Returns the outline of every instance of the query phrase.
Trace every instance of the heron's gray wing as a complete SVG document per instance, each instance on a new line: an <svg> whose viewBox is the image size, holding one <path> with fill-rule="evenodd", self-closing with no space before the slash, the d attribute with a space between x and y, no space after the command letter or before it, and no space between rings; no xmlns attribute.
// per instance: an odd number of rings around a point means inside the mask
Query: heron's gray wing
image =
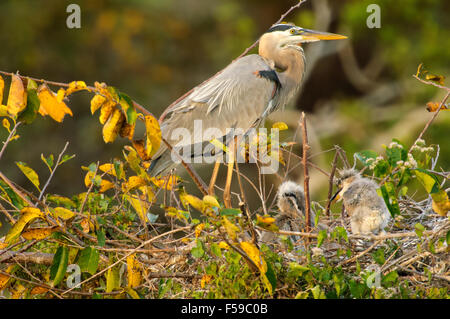
<svg viewBox="0 0 450 319"><path fill-rule="evenodd" d="M163 122L161 127L163 136L170 142L174 143L180 140L179 136L172 136L176 129L184 129L191 134L191 140L198 142L204 142L213 139L204 132L209 128L211 133L214 129L218 133L213 135L218 138L226 135L228 128L239 128L245 132L267 115L267 108L276 107L276 92L277 84L266 74L276 74L270 67L267 61L258 55L248 55L227 66L222 72L207 82L195 88L193 92L177 104L172 107L168 114L169 118ZM201 130L198 123L195 131L194 126L194 120L201 120ZM268 73L259 74L260 70Z"/></svg>

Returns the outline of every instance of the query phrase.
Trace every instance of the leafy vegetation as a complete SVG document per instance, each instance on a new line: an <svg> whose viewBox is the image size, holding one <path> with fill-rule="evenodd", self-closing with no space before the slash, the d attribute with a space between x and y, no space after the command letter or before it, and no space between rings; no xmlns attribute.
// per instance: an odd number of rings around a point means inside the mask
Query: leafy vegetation
<svg viewBox="0 0 450 319"><path fill-rule="evenodd" d="M202 189L193 190L189 180L173 175L162 178L151 177L147 172L152 157L163 143L158 120L129 96L113 86L97 82L91 87L83 81L59 83L6 72L0 78L0 115L4 136L0 159L15 145L25 141L22 132L45 121L63 122L64 118L78 116L71 102L80 95L89 96L89 103L81 104L93 115L98 115L103 143L112 143L123 137L127 144L113 159L85 164L76 172L85 189L72 195L49 190L55 176L67 169L76 156L66 154L68 143L59 154L40 154L45 174L37 169L37 157L12 161L29 182L27 187L12 181L0 170L0 210L11 226L0 242L0 293L7 298L335 298L448 298L448 249L450 242L448 172L437 165L442 150L438 141L428 145L422 137L438 114L446 113L449 88L444 86L444 77L419 70L415 76L418 80L447 94L440 102L426 100L432 117L414 142L395 139L382 150L360 150L358 143L346 142L345 150L357 160L365 175L379 182L380 192L394 220L386 234L366 236L351 234L338 206L327 199L328 208L324 208L324 196L310 202L316 221L327 225L326 229L292 233L280 231L274 222L275 209L270 205L258 164L256 182L242 173L249 188L234 195L234 207L227 207L219 197ZM138 10L129 12L133 19L120 15L114 6L96 20L102 37L115 28L119 20L125 25L114 42L118 53L129 60L139 59L139 52L131 49L131 38L144 23ZM218 6L214 17L223 23L238 14L238 25L232 27L242 41L251 38L250 31L255 28L237 0ZM272 134L252 142L267 141L258 147L270 148L270 155L278 160L286 174L293 166L295 140L282 143L279 150L271 144ZM347 1L341 11L351 27L359 24L362 2ZM153 65L159 84L150 87L153 93L166 86L174 72L163 65ZM168 28L179 40L187 34L186 22L180 17L171 21ZM255 232L273 231L281 241L270 245L258 243ZM319 166L333 189L333 173L338 165L338 160ZM411 21L421 6L410 0L412 5L397 15ZM223 41L228 51L233 53L244 46L233 35ZM399 44L390 48L389 63L394 66L405 47ZM339 166L346 167L349 162L342 148L334 147L331 153L342 160ZM244 200L250 193L262 203L255 210ZM392 43L397 30L389 27L381 41ZM315 19L305 11L295 18L304 24ZM207 48L214 62L227 52ZM428 44L413 53L433 57ZM271 127L287 133L288 125L278 120ZM301 236L300 242L293 242L291 235ZM396 66L391 72L400 73L404 69ZM353 108L350 103L340 111ZM193 174L193 168L187 164L187 170ZM5 93L9 83L9 95ZM358 106L358 112L366 112Z"/></svg>

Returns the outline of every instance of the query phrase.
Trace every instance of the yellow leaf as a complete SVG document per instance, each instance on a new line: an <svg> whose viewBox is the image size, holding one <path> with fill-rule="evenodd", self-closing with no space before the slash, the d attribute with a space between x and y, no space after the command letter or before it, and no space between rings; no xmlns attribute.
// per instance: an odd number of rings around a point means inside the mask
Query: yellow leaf
<svg viewBox="0 0 450 319"><path fill-rule="evenodd" d="M4 274L0 274L0 291L4 289L8 283L11 278L10 276ZM10 265L5 271L6 273L10 274L14 268L14 265Z"/></svg>
<svg viewBox="0 0 450 319"><path fill-rule="evenodd" d="M70 83L69 82L69 86L66 91L66 96L67 96L75 92L82 90L87 90L89 91L85 82L83 81L74 81Z"/></svg>
<svg viewBox="0 0 450 319"><path fill-rule="evenodd" d="M205 224L203 223L198 224L195 228L195 236L196 238L200 236L201 233L205 226Z"/></svg>
<svg viewBox="0 0 450 319"><path fill-rule="evenodd" d="M216 207L220 208L220 204L219 203L215 197L210 195L205 195L203 198L203 203L207 206L212 207Z"/></svg>
<svg viewBox="0 0 450 319"><path fill-rule="evenodd" d="M75 216L75 213L68 209L61 207L57 207L54 209L53 216L57 218L59 218L58 217L64 220L67 220Z"/></svg>
<svg viewBox="0 0 450 319"><path fill-rule="evenodd" d="M126 290L129 295L134 299L141 299L137 293L136 291L131 288L129 288Z"/></svg>
<svg viewBox="0 0 450 319"><path fill-rule="evenodd" d="M205 288L205 285L211 281L212 277L211 275L205 275L207 274L203 275L202 279L201 280L201 288Z"/></svg>
<svg viewBox="0 0 450 319"><path fill-rule="evenodd" d="M92 180L94 176L94 172L90 171L85 175L85 177L84 182L86 187L90 187L91 183L92 185Z"/></svg>
<svg viewBox="0 0 450 319"><path fill-rule="evenodd" d="M9 114L15 116L23 110L25 109L27 102L27 93L25 89L21 78L14 74L12 76L9 94L7 104L7 109Z"/></svg>
<svg viewBox="0 0 450 319"><path fill-rule="evenodd" d="M1 105L0 103L0 117L7 116L8 116L7 107L6 105Z"/></svg>
<svg viewBox="0 0 450 319"><path fill-rule="evenodd" d="M146 141L146 153L148 157L152 156L156 153L160 146L162 140L160 127L157 119L152 116L145 116L145 123L147 140Z"/></svg>
<svg viewBox="0 0 450 319"><path fill-rule="evenodd" d="M115 109L115 107L116 103L114 101L108 100L101 106L100 117L99 115L99 120L102 125L105 124L108 119Z"/></svg>
<svg viewBox="0 0 450 319"><path fill-rule="evenodd" d="M440 103L438 102L429 102L426 104L427 108L426 106L427 111L431 112L435 112L439 109L440 105ZM441 109L442 110L448 110L447 106L444 104Z"/></svg>
<svg viewBox="0 0 450 319"><path fill-rule="evenodd" d="M128 182L122 184L122 188L124 192L127 192L142 186L148 185L145 179L139 176L131 176L130 178L129 176Z"/></svg>
<svg viewBox="0 0 450 319"><path fill-rule="evenodd" d="M432 200L432 209L438 214L445 217L450 209L450 201L448 195L444 190L440 190L439 192L431 194Z"/></svg>
<svg viewBox="0 0 450 319"><path fill-rule="evenodd" d="M44 213L42 212L37 208L30 207L26 207L21 210L22 215L16 223L15 223L8 233L5 239L5 243L9 244L18 237L19 237L25 227L32 221L37 218L42 218L44 217Z"/></svg>
<svg viewBox="0 0 450 319"><path fill-rule="evenodd" d="M277 122L272 125L272 128L277 129L281 130L279 131L285 130L289 129L288 128L287 124L283 122Z"/></svg>
<svg viewBox="0 0 450 319"><path fill-rule="evenodd" d="M229 237L235 242L237 237L236 232L239 232L239 228L228 220L229 219L224 216L222 218L223 223L222 223L226 230Z"/></svg>
<svg viewBox="0 0 450 319"><path fill-rule="evenodd" d="M146 150L145 141L141 139L139 140L133 140L132 143L133 147L139 156L143 161L146 161L150 159L149 155L148 157L147 154Z"/></svg>
<svg viewBox="0 0 450 319"><path fill-rule="evenodd" d="M10 129L10 123L8 119L6 118L5 117L2 121L3 128L4 126L8 131L9 133Z"/></svg>
<svg viewBox="0 0 450 319"><path fill-rule="evenodd" d="M124 120L125 120L125 116L123 114L121 110L116 108L108 119L104 125L103 130L103 138L105 143L109 143L114 141L116 138Z"/></svg>
<svg viewBox="0 0 450 319"><path fill-rule="evenodd" d="M444 81L445 77L441 75L427 74L426 73L425 78L426 80L435 82L441 85L444 85Z"/></svg>
<svg viewBox="0 0 450 319"><path fill-rule="evenodd" d="M101 182L99 192L102 193L114 187L114 183L104 179L102 179Z"/></svg>
<svg viewBox="0 0 450 319"><path fill-rule="evenodd" d="M219 241L219 247L222 249L226 249L226 250L230 249L230 247L225 241L221 241L220 243Z"/></svg>
<svg viewBox="0 0 450 319"><path fill-rule="evenodd" d="M93 115L103 104L106 100L106 99L104 96L97 94L91 99L90 106L91 114Z"/></svg>
<svg viewBox="0 0 450 319"><path fill-rule="evenodd" d="M66 91L63 89L61 88L57 91L56 98L58 102L63 102L63 99L64 101Z"/></svg>
<svg viewBox="0 0 450 319"><path fill-rule="evenodd" d="M241 242L240 245L241 247L252 261L253 261L258 268L260 270L261 274L265 274L267 271L267 265L261 253L257 247L252 243L248 242Z"/></svg>
<svg viewBox="0 0 450 319"><path fill-rule="evenodd" d="M2 105L3 98L4 88L4 81L1 75L0 76L0 105ZM4 116L2 115L0 114L0 116Z"/></svg>
<svg viewBox="0 0 450 319"><path fill-rule="evenodd" d="M54 93L50 90L46 84L42 84L38 89L38 96L40 101L40 105L39 112L42 116L49 115L53 119L58 122L62 122L66 113L73 117L72 111L67 107L65 103L61 101L59 102L56 97Z"/></svg>
<svg viewBox="0 0 450 319"><path fill-rule="evenodd" d="M36 172L32 169L25 163L21 162L16 162L16 164L22 172L32 183L39 191L40 189L39 184L40 186L39 178Z"/></svg>
<svg viewBox="0 0 450 319"><path fill-rule="evenodd" d="M162 188L168 190L172 190L174 186L176 186L179 182L179 178L176 176L173 175L169 176L165 176L161 178L157 178L153 177L150 179L153 184L159 188Z"/></svg>
<svg viewBox="0 0 450 319"><path fill-rule="evenodd" d="M125 195L124 197L128 200L134 209L137 213L140 219L143 223L147 223L148 220L147 215L147 211L149 208L149 203L144 199L146 198L136 198L136 195L130 196L132 195Z"/></svg>
<svg viewBox="0 0 450 319"><path fill-rule="evenodd" d="M101 171L106 173L110 175L116 176L115 167L114 169L114 164L108 163L98 166Z"/></svg>
<svg viewBox="0 0 450 319"><path fill-rule="evenodd" d="M13 290L12 288L11 298L14 299L19 299L22 297L26 290L26 287L18 282L16 282L16 283Z"/></svg>
<svg viewBox="0 0 450 319"><path fill-rule="evenodd" d="M31 295L42 294L46 293L49 289L44 287L38 286L37 286L33 288L30 292Z"/></svg>
<svg viewBox="0 0 450 319"><path fill-rule="evenodd" d="M120 275L119 270L117 267L113 267L109 269L108 270L106 276L106 291L107 293L111 292L115 289L121 288L120 287Z"/></svg>
<svg viewBox="0 0 450 319"><path fill-rule="evenodd" d="M46 238L56 231L57 231L59 227L47 227L45 228L32 228L22 233L22 237L23 237L28 240L34 240L32 239L41 240L45 238Z"/></svg>
<svg viewBox="0 0 450 319"><path fill-rule="evenodd" d="M80 224L84 233L86 233L86 234L90 232L90 230L94 230L94 225L90 219L91 218L87 217L81 220Z"/></svg>
<svg viewBox="0 0 450 319"><path fill-rule="evenodd" d="M180 199L184 207L186 208L188 203L190 205L199 211L202 212L204 207L203 202L202 200L195 196L184 193L180 194Z"/></svg>
<svg viewBox="0 0 450 319"><path fill-rule="evenodd" d="M141 266L137 259L135 254L131 254L133 255L128 256L126 260L127 260L127 271L128 287L131 288L137 287L140 285L142 277L141 274Z"/></svg>
<svg viewBox="0 0 450 319"><path fill-rule="evenodd" d="M271 224L275 222L275 219L271 217L268 215L261 216L257 214L257 221L258 221L265 224Z"/></svg>
<svg viewBox="0 0 450 319"><path fill-rule="evenodd" d="M125 122L121 128L119 134L120 136L124 138L129 138L127 139L132 140L134 135L135 128L135 124L132 124L132 125Z"/></svg>

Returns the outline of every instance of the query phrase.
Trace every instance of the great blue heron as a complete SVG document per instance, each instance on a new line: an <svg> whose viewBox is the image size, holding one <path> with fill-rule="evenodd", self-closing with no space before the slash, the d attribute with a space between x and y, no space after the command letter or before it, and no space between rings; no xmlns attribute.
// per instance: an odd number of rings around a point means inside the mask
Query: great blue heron
<svg viewBox="0 0 450 319"><path fill-rule="evenodd" d="M344 206L350 217L351 230L353 234L360 234L377 233L383 230L387 225L390 219L390 214L383 199L377 193L378 185L373 181L367 178L363 178L357 171L350 169L341 172L341 176L338 182L340 188L334 197L339 197L343 199Z"/></svg>
<svg viewBox="0 0 450 319"><path fill-rule="evenodd" d="M232 63L208 81L198 86L187 96L167 110L166 116L161 124L162 135L171 145L184 146L209 142L212 137L204 137L203 132L211 128L219 132L223 136L213 136L223 140L231 128L244 133L257 126L271 113L281 106L285 106L299 89L305 69L305 56L301 44L323 40L345 39L345 36L324 32L310 30L289 24L276 24L260 37L259 44L259 54L246 55ZM162 175L175 166L172 159L176 159L165 145L162 145L153 158L149 171L152 176ZM194 130L194 120L201 120L201 130ZM191 159L205 154L192 151ZM190 134L190 139L184 139L186 134ZM175 130L181 128L178 134L174 134Z"/></svg>

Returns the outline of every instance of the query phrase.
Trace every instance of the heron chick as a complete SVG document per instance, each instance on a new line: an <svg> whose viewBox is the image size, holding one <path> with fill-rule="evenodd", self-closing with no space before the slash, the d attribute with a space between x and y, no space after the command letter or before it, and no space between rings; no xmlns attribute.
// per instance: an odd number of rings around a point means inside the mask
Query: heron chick
<svg viewBox="0 0 450 319"><path fill-rule="evenodd" d="M291 181L286 181L281 184L277 193L277 205L280 211L275 219L275 223L280 230L300 232L305 226L305 197L303 187L296 183ZM261 240L264 242L271 242L275 240L276 236L274 233L265 232ZM314 225L314 215L311 211L310 221L310 225ZM297 236L289 236L294 242L301 238Z"/></svg>
<svg viewBox="0 0 450 319"><path fill-rule="evenodd" d="M341 171L341 176L338 181L339 189L333 198L338 198L343 200L344 206L350 217L351 230L353 234L376 234L384 229L387 225L390 219L390 214L383 199L377 193L378 185L373 181L367 178L363 178L357 171L353 169Z"/></svg>

